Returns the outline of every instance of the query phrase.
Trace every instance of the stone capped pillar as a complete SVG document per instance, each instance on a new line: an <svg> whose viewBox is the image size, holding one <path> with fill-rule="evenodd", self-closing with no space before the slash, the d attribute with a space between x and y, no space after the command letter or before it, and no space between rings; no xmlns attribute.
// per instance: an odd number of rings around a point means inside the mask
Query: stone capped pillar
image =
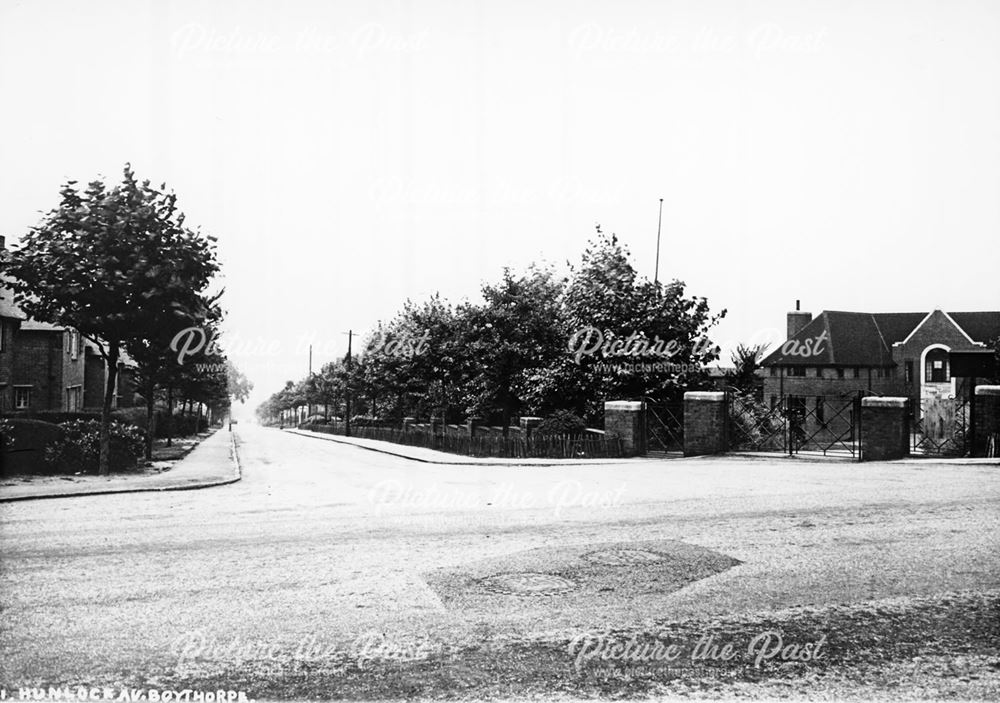
<svg viewBox="0 0 1000 703"><path fill-rule="evenodd" d="M616 435L622 439L624 456L631 456L644 455L646 451L646 442L644 420L644 404L639 401L605 401L604 406L604 429L607 433Z"/></svg>
<svg viewBox="0 0 1000 703"><path fill-rule="evenodd" d="M482 426L483 422L483 418L479 417L470 417L467 421L468 432L469 438L474 437L478 435L478 429Z"/></svg>
<svg viewBox="0 0 1000 703"><path fill-rule="evenodd" d="M532 435L535 429L542 421L542 417L526 416L522 416L519 421L519 425L522 431L523 437L527 438Z"/></svg>
<svg viewBox="0 0 1000 703"><path fill-rule="evenodd" d="M974 444L971 448L971 455L975 457L995 457L1000 456L1000 386L990 385L977 385L974 392L973 402L975 403L974 416L975 431Z"/></svg>
<svg viewBox="0 0 1000 703"><path fill-rule="evenodd" d="M684 393L684 456L696 456L723 453L728 450L726 421L727 423L727 413L724 392L704 391L689 391Z"/></svg>
<svg viewBox="0 0 1000 703"><path fill-rule="evenodd" d="M909 454L910 441L909 410L909 399L904 397L866 397L861 400L860 436L861 442L861 461L882 461L903 458Z"/></svg>

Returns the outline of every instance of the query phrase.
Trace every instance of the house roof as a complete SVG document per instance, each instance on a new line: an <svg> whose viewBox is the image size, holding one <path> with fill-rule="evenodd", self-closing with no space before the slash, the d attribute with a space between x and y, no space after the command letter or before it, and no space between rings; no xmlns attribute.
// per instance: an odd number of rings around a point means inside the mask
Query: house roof
<svg viewBox="0 0 1000 703"><path fill-rule="evenodd" d="M25 320L26 316L14 302L13 292L6 284L6 277L0 276L0 317L12 318L13 319Z"/></svg>
<svg viewBox="0 0 1000 703"><path fill-rule="evenodd" d="M35 320L30 318L22 322L20 329L23 331L60 332L66 330L65 326Z"/></svg>
<svg viewBox="0 0 1000 703"><path fill-rule="evenodd" d="M989 343L1000 335L1000 312L994 311L992 312L966 312L948 313L951 318L961 327L974 342Z"/></svg>
<svg viewBox="0 0 1000 703"><path fill-rule="evenodd" d="M761 366L779 365L868 366L893 366L891 345L903 341L928 317L928 313L874 313L835 311L823 311L800 331L762 361ZM1000 336L1000 312L964 312L946 314L975 342L987 343Z"/></svg>

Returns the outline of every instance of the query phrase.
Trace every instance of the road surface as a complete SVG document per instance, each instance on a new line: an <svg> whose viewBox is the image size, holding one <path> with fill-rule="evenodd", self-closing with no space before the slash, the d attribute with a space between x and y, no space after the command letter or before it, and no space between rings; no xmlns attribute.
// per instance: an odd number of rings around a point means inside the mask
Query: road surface
<svg viewBox="0 0 1000 703"><path fill-rule="evenodd" d="M984 465L810 463L719 458L630 462L601 466L519 467L427 465L279 430L240 425L238 432L244 479L235 485L198 491L43 500L0 505L0 684L5 686L92 683L100 685L178 683L252 664L266 681L266 663L323 657L417 660L439 646L453 652L490 643L564 637L610 628L626 631L689 618L704 621L747 614L964 591L987 592L1000 586L1000 543L995 526L1000 502L1000 467ZM549 573L563 574L568 590L540 595L506 593L489 579L513 574L514 588L546 588ZM664 558L660 566L635 568L607 562L608 556Z"/></svg>

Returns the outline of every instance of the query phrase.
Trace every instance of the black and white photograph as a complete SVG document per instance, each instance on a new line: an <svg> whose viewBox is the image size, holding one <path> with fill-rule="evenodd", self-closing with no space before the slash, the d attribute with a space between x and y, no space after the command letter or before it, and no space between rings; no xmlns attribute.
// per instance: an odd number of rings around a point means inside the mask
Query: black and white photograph
<svg viewBox="0 0 1000 703"><path fill-rule="evenodd" d="M0 702L267 703L342 701L1000 701L1000 1L963 0L0 0Z"/></svg>

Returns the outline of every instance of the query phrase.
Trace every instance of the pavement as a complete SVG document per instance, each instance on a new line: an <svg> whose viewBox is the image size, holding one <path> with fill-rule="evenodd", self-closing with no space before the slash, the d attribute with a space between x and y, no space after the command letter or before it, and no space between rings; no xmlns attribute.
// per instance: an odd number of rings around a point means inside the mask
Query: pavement
<svg viewBox="0 0 1000 703"><path fill-rule="evenodd" d="M9 478L0 486L0 502L137 492L190 490L225 485L240 480L240 470L235 439L229 432L220 430L215 432L173 465L169 470L160 473L132 474L114 474L107 476L34 477L26 482L14 482Z"/></svg>
<svg viewBox="0 0 1000 703"><path fill-rule="evenodd" d="M1000 468L994 465L787 462L721 457L628 462L613 465L485 466L423 463L300 434L241 424L238 433L243 480L207 491L163 491L1 504L0 513L0 686L76 684L194 686L204 682L246 686L252 697L305 699L304 680L320 691L309 698L338 698L338 675L319 669L353 655L355 677L372 676L365 661L416 656L427 648L458 653L445 669L463 680L446 686L471 692L511 641L547 642L611 628L620 633L666 627L664 623L703 622L856 606L874 611L953 593L994 593L1000 586L1000 537L995 528L1000 501ZM420 689L438 673L407 675L398 694ZM561 648L547 676L573 668ZM638 572L615 558L660 559ZM462 653L482 651L478 661Z"/></svg>

